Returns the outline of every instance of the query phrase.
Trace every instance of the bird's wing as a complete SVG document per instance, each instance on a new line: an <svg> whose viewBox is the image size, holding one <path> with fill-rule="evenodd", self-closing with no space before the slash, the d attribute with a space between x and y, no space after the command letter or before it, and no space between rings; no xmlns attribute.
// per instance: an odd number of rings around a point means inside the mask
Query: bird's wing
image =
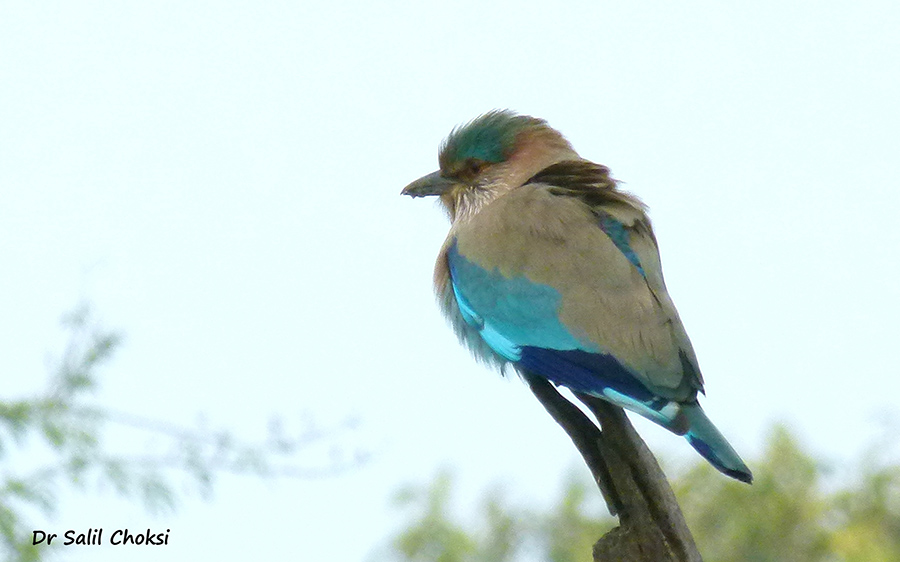
<svg viewBox="0 0 900 562"><path fill-rule="evenodd" d="M655 240L643 207L638 200L601 182L607 169L581 160L552 165L527 183L490 203L470 220L455 227L442 255L446 265L446 292L452 291L460 318L495 352L510 362L580 391L603 395L604 388L645 404L658 398L682 401L691 399L703 386L694 353L665 287Z"/></svg>

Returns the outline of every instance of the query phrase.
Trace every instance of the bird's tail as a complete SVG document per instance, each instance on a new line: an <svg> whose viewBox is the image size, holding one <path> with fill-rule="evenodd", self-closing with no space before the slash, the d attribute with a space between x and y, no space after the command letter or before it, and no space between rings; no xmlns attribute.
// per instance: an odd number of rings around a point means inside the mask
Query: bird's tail
<svg viewBox="0 0 900 562"><path fill-rule="evenodd" d="M727 475L748 484L752 482L752 473L725 438L709 419L699 405L695 404L682 404L682 409L689 422L689 428L685 436L689 443L718 470Z"/></svg>

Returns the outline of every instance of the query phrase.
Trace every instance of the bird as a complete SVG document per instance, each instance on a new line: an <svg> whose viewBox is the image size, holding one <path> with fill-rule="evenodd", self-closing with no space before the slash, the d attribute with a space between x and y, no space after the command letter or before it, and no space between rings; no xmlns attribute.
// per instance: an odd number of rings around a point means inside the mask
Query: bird
<svg viewBox="0 0 900 562"><path fill-rule="evenodd" d="M434 288L443 315L447 317L461 343L480 361L503 371L510 367L522 374L530 373L578 393L597 397L640 415L685 438L701 456L722 473L745 483L753 482L750 469L700 407L697 394L706 392L697 357L664 282L657 242L643 201L621 188L607 167L580 157L565 137L541 119L507 110L492 110L452 130L439 149L439 169L408 184L400 194L414 197L438 197L452 224L435 263Z"/></svg>

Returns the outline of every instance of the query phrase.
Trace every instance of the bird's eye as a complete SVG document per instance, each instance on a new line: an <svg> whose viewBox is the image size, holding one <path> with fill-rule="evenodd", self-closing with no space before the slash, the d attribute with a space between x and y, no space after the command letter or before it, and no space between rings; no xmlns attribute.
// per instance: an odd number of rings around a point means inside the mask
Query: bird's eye
<svg viewBox="0 0 900 562"><path fill-rule="evenodd" d="M486 162L482 160L471 158L466 161L466 165L464 169L467 175L475 176L479 174L486 166Z"/></svg>

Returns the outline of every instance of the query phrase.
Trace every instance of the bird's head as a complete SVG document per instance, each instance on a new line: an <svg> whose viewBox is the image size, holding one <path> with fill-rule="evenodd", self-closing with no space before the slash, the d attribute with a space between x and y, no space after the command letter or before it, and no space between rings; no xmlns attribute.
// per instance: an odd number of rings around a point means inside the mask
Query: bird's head
<svg viewBox="0 0 900 562"><path fill-rule="evenodd" d="M579 158L571 146L559 132L549 127L544 120L517 114L508 110L495 110L478 117L466 124L454 129L441 145L439 156L440 169L407 185L401 193L414 197L439 196L453 221L472 215L485 204L506 192L522 185L530 178L546 167L557 162Z"/></svg>

